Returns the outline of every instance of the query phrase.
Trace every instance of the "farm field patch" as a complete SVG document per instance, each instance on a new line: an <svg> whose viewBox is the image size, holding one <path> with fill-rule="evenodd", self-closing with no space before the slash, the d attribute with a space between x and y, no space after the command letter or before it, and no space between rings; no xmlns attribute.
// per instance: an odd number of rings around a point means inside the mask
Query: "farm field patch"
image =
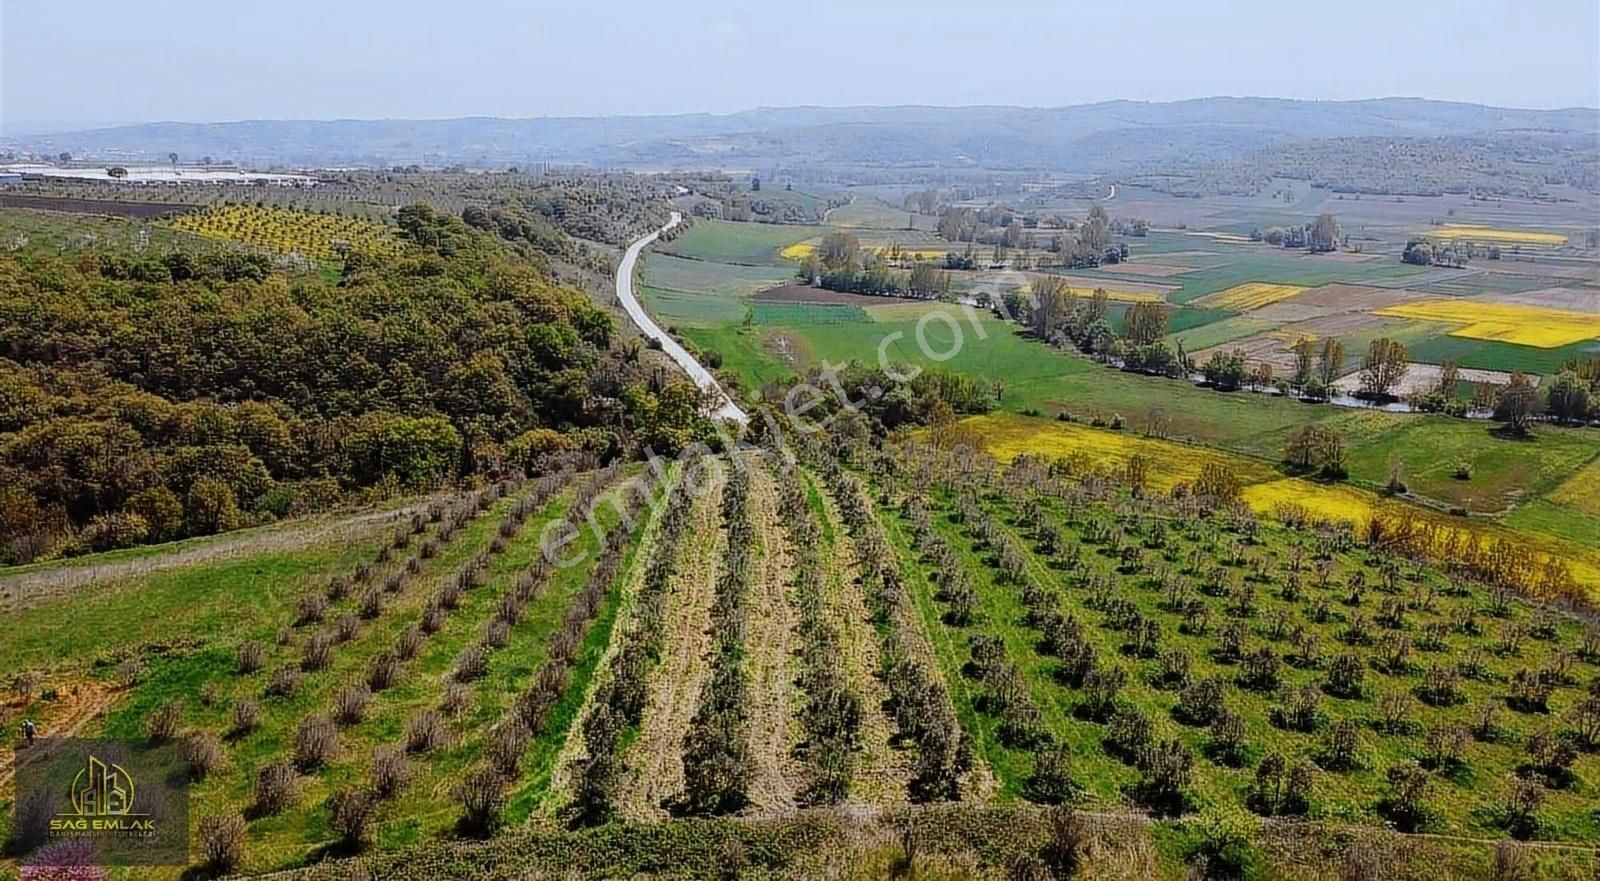
<svg viewBox="0 0 1600 881"><path fill-rule="evenodd" d="M1417 394L1425 393L1437 387L1442 373L1441 365L1412 362L1408 363L1405 374L1391 391L1396 397L1404 398ZM1460 368L1458 372L1458 381L1466 383L1508 385L1513 375L1508 372L1467 368ZM1360 372L1353 372L1334 380L1333 387L1346 395L1353 395L1362 389ZM1535 376L1531 380L1536 387L1539 382L1539 377Z"/></svg>
<svg viewBox="0 0 1600 881"><path fill-rule="evenodd" d="M1464 240L1533 245L1548 247L1557 247L1567 244L1568 237L1561 234L1528 230L1509 229L1467 224L1448 224L1427 230L1428 237L1449 240Z"/></svg>
<svg viewBox="0 0 1600 881"><path fill-rule="evenodd" d="M1249 282L1193 301L1198 306L1244 312L1253 311L1278 302L1291 299L1308 289L1299 285Z"/></svg>
<svg viewBox="0 0 1600 881"><path fill-rule="evenodd" d="M1600 338L1600 314L1476 300L1429 300L1382 308L1376 314L1388 316L1449 323L1457 326L1449 333L1454 336L1551 349Z"/></svg>
<svg viewBox="0 0 1600 881"><path fill-rule="evenodd" d="M1134 433L1111 431L1070 423L1050 422L1005 414L991 414L963 419L959 426L983 444L984 449L998 461L1008 463L1020 455L1029 454L1076 459L1085 471L1112 473L1122 470L1134 456L1141 456L1152 462L1152 487L1166 492L1180 482L1193 481L1205 465L1221 465L1238 470L1241 479L1264 480L1272 473L1266 466L1203 448L1142 437Z"/></svg>
<svg viewBox="0 0 1600 881"><path fill-rule="evenodd" d="M667 242L657 246L658 251L679 256L716 262L749 265L778 265L779 252L786 247L823 234L828 230L824 227L812 226L741 223L716 220L699 220L686 232Z"/></svg>

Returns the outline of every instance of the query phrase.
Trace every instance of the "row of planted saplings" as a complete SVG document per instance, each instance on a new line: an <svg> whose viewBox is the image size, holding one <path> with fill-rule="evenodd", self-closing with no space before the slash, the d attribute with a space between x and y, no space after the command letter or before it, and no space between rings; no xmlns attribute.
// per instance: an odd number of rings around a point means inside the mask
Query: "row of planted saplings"
<svg viewBox="0 0 1600 881"><path fill-rule="evenodd" d="M459 607L464 593L482 583L489 558L505 549L505 540L515 535L523 523L570 480L570 471L541 478L530 492L509 508L489 549L477 555L438 588L426 606L419 622L398 634L393 647L378 652L361 683L342 687L334 694L330 713L305 718L296 730L290 758L267 764L258 770L253 800L247 815L254 818L279 813L293 803L302 774L314 773L339 753L339 729L361 722L374 694L400 682L403 664L417 655L427 638L443 627L447 614ZM440 515L438 532L423 543L400 571L390 574L376 596L398 594L422 569L421 560L437 557L470 521L508 495L515 484L502 483L486 488L450 515ZM326 669L329 659L320 653L343 641L344 616L330 629L311 635L298 668L280 668L268 685L269 694L286 695L294 691L302 671ZM335 827L348 844L358 842L365 830L375 797L362 802L340 794L329 801ZM406 777L406 755L379 748L373 754L372 791L382 797L392 797ZM249 701L235 704L234 732L246 733L258 723L260 709ZM382 599L371 601L375 591L369 587L359 620L377 619L388 606ZM466 703L464 693L445 700L458 708ZM241 666L248 666L247 658L260 650L241 649Z"/></svg>
<svg viewBox="0 0 1600 881"><path fill-rule="evenodd" d="M356 641L365 626L381 618L391 606L391 599L405 590L423 570L423 561L437 557L471 521L511 491L508 483L499 483L484 489L449 512L437 505L430 510L429 521L438 524L434 534L421 543L403 565L386 574L377 567L392 559L392 548L411 546L411 536L423 534L427 527L416 517L404 536L399 535L380 551L375 565L361 564L353 577L334 576L324 592L303 595L297 602L297 626L326 623L331 604L343 601L361 590L355 609L341 613L329 626L311 633L302 644L299 661L281 664L269 676L264 690L268 698L285 698L298 691L305 675L329 668L336 647ZM254 700L242 699L235 703L232 734L239 737L255 729L261 721L261 707ZM236 649L236 669L242 674L253 673L264 665L268 649L259 642L245 642ZM280 645L293 644L292 636L280 635Z"/></svg>
<svg viewBox="0 0 1600 881"><path fill-rule="evenodd" d="M701 457L684 464L668 499L651 547L651 556L634 599L617 651L612 656L608 675L596 692L592 707L581 724L586 753L573 761L573 819L582 824L591 825L603 822L614 815L622 767L619 751L624 732L641 724L647 699L649 671L664 648L666 604L689 529L699 481L706 479L703 469L711 459Z"/></svg>
<svg viewBox="0 0 1600 881"><path fill-rule="evenodd" d="M1108 753L1134 766L1142 774L1131 795L1153 810L1176 814L1184 809L1194 764L1193 753L1180 740L1159 737L1153 722L1139 710L1117 700L1129 677L1124 668L1102 662L1078 619L1063 613L1060 595L1027 575L1026 567L999 566L999 580L1013 585L1026 611L1026 624L1041 633L1038 650L1061 661L1055 675L1065 685L1081 690L1086 699L1074 710L1081 718L1107 725L1103 744ZM1028 747L1034 751L1034 767L1023 794L1045 803L1058 803L1073 798L1078 788L1071 775L1070 751L1037 726L1038 714L1026 692L1026 682L1004 656L1004 645L995 638L978 634L971 639L973 672L991 686L984 700L993 701L1002 721L998 734L1011 745ZM1139 657L1153 657L1160 642L1158 622L1142 620L1132 604L1115 596L1116 582L1095 572L1081 578L1090 588L1089 606L1107 613L1106 630L1131 634L1124 651ZM964 498L967 510L962 519L971 524L989 524L974 540L995 549L1000 559L1026 557L1026 550L985 511L977 511L978 499ZM1219 751L1236 752L1242 749L1243 722L1223 707L1213 741Z"/></svg>
<svg viewBox="0 0 1600 881"><path fill-rule="evenodd" d="M414 514L409 525L381 548L372 562L358 564L352 576L335 576L327 587L302 596L296 603L296 625L325 621L330 603L348 597L353 585L372 583L379 571L378 567L390 560L394 549L410 546L412 537L425 532L429 523L443 523L438 533L445 542L453 531L454 516L446 523L446 508L441 504L433 504L426 515ZM286 696L293 693L301 681L301 672L325 668L333 646L356 638L362 623L354 613L346 613L335 620L331 629L315 635L308 641L302 661L276 669L265 688L269 696ZM225 755L215 735L197 731L183 737L183 749L194 777L201 780L222 764ZM162 743L175 737L182 721L181 707L173 701L158 706L145 720L146 732L153 743ZM246 698L235 701L230 736L237 737L250 733L260 724L262 712L259 702ZM236 648L235 667L240 676L252 674L264 668L269 652L265 644L249 640ZM402 585L410 574L420 570L414 556L399 572L390 575L383 589L392 584ZM293 643L292 630L279 636L280 646ZM201 697L204 702L214 701L214 690L208 688Z"/></svg>
<svg viewBox="0 0 1600 881"><path fill-rule="evenodd" d="M754 561L752 550L757 539L751 513L751 480L748 468L735 461L724 491L721 511L726 540L722 563L713 591L708 627L712 643L709 664L696 709L682 743L684 791L676 797L675 810L688 814L719 814L737 810L748 804L748 788L754 774L749 738L748 676L745 665L750 585Z"/></svg>
<svg viewBox="0 0 1600 881"><path fill-rule="evenodd" d="M411 777L411 757L435 751L450 741L444 718L459 715L471 701L470 683L486 674L490 652L506 645L527 604L540 592L549 572L542 557L533 569L522 574L500 598L493 616L485 625L479 639L458 654L436 710L424 710L408 720L399 742L374 748L367 786L337 790L327 801L331 829L340 835L340 846L348 850L359 849L366 841L380 804L397 796ZM442 630L450 614L461 608L466 594L484 585L493 559L507 549L533 514L542 509L573 477L570 468L541 478L530 492L507 510L490 545L438 587L425 606L420 621L400 634L392 648L381 651L374 659L362 684L346 686L335 694L332 715L305 719L297 733L290 771L307 772L322 766L338 752L338 729L362 722L373 694L393 687L403 678L403 665L418 655L427 640ZM257 802L259 807L265 782L268 796L293 797L294 778L280 766L264 768L258 777ZM596 475L578 491L580 496L608 476Z"/></svg>
<svg viewBox="0 0 1600 881"><path fill-rule="evenodd" d="M1254 538L1232 522L1226 530L1243 536L1224 543L1215 533L1204 543L1221 549L1223 566L1199 564L1217 556L1192 553L1187 572L1203 578L1199 593L1225 598L1228 621L1217 632L1213 658L1239 667L1237 682L1242 688L1270 692L1280 688L1280 660L1268 645L1246 652L1244 619L1256 617L1255 583L1280 582L1280 598L1293 604L1304 600L1303 571L1313 568L1316 588L1354 610L1362 606L1368 578L1359 568L1341 582L1334 580L1333 553L1351 549L1336 536L1313 536L1311 553L1297 542L1274 574L1262 558L1251 562L1245 548ZM1135 707L1115 701L1127 673L1114 667L1099 667L1076 619L1029 604L1048 653L1064 659L1060 674L1089 696L1079 711L1107 724L1106 750L1147 770L1135 794L1161 811L1183 809L1181 778L1190 759L1171 742L1155 740L1153 723ZM1225 704L1227 680L1221 677L1193 678L1187 653L1174 649L1160 651L1160 624L1141 615L1108 578L1090 578L1087 606L1105 613L1105 629L1131 634L1122 651L1137 657L1160 657L1153 685L1180 691L1173 717L1184 725L1209 727L1208 754L1217 762L1238 767L1246 754L1244 721ZM1293 763L1270 751L1261 761L1246 803L1260 814L1294 814L1306 812L1319 766L1333 772L1358 765L1359 724L1346 718L1330 725L1314 757ZM1391 675L1415 675L1418 666L1409 662L1408 612L1432 612L1436 595L1467 597L1470 593L1456 583L1436 593L1417 569L1368 554L1378 576L1371 586L1386 594L1372 620L1390 631L1381 638L1372 665ZM1564 786L1563 738L1566 758L1576 754L1588 729L1588 744L1600 743L1600 691L1592 694L1569 715L1573 728L1555 735L1549 728L1529 737L1528 759L1513 782L1509 799L1527 822L1543 785ZM1318 708L1321 691L1344 698L1361 697L1364 660L1349 652L1332 659L1325 682L1283 689L1283 701L1270 712L1276 726L1314 733L1325 721ZM1420 767L1447 771L1463 767L1465 746L1471 739L1502 740L1492 699L1480 706L1474 725L1447 722L1428 727ZM1379 805L1386 817L1411 832L1421 827L1428 779L1414 762L1389 768L1392 794ZM1296 623L1290 610L1272 609L1261 631L1271 641L1291 640L1294 647L1284 660L1301 667L1324 666L1314 633ZM1162 608L1184 614L1183 632L1207 633L1205 606L1184 579L1158 573L1146 583L1168 593ZM1506 703L1523 711L1538 711L1529 685L1565 681L1572 656L1556 651L1554 661L1539 673L1517 671ZM1413 691L1423 702L1444 707L1464 700L1458 680L1471 672L1434 664ZM1423 728L1410 719L1410 697L1398 691L1380 694L1372 726L1381 732L1415 734ZM1115 526L1096 514L1086 518L1086 537L1115 542L1118 527L1152 545L1159 532L1119 509ZM1417 646L1444 653L1450 632L1477 634L1469 604L1452 620L1426 624ZM1339 639L1353 646L1373 643L1365 616L1353 610ZM1548 641L1556 637L1553 615L1539 608L1526 631ZM1322 624L1331 619L1326 599L1311 598L1311 619ZM1509 618L1509 600L1491 594L1488 614ZM1514 655L1513 640L1503 632L1494 649ZM1223 567L1248 567L1242 583ZM1458 669L1474 670L1473 646ZM1191 541L1203 538L1191 523L1186 528ZM1209 520L1199 532L1214 533Z"/></svg>
<svg viewBox="0 0 1600 881"><path fill-rule="evenodd" d="M799 716L805 736L800 752L810 775L804 796L814 804L838 804L848 795L855 773L861 742L862 700L839 661L843 654L842 641L828 596L828 564L824 559L822 533L806 493L798 466L779 469L779 508L797 557L793 585L794 602L798 606L801 668L799 682L805 697Z"/></svg>
<svg viewBox="0 0 1600 881"><path fill-rule="evenodd" d="M834 498L857 549L863 589L880 635L880 675L890 696L889 704L899 739L913 743L918 751L909 795L920 802L958 799L962 780L972 769L973 755L969 737L960 725L944 682L922 646L921 626L896 554L876 516L874 505L863 481L830 457L822 456L812 460Z"/></svg>
<svg viewBox="0 0 1600 881"><path fill-rule="evenodd" d="M281 665L270 675L265 690L268 698L291 696L299 687L304 674L329 667L335 646L356 640L364 623L381 614L383 594L399 593L422 568L422 560L437 556L467 522L507 493L512 484L502 482L484 489L452 509L441 503L430 505L426 514L418 513L379 549L371 561L358 564L350 576L335 576L326 586L303 595L295 603L295 628L326 622L337 605L365 586L358 611L346 611L333 620L330 627L313 634L306 641L299 661ZM194 779L205 779L227 761L222 742L213 733L199 730L180 735L182 710L174 701L159 705L144 721L148 740L158 744L181 736L180 751ZM232 871L242 858L246 821L243 815L222 813L203 817L199 824L199 862L213 871ZM274 804L286 805L298 779L274 762L258 776L258 790L267 794L252 805L251 814L271 813ZM258 700L242 697L233 703L229 737L237 739L259 728L264 713ZM270 650L261 642L247 641L235 649L235 670L241 675L254 674L265 666ZM397 550L407 549L432 526L436 529L396 571L383 572ZM286 628L279 633L278 646L287 647L294 643L294 628ZM321 730L306 731L306 753L313 752ZM202 701L213 701L214 688L202 692Z"/></svg>
<svg viewBox="0 0 1600 881"><path fill-rule="evenodd" d="M574 668L591 629L622 566L637 513L645 501L638 493L624 489L618 503L619 521L600 538L599 552L584 584L568 608L559 629L548 639L545 658L527 688L518 694L503 717L489 730L486 740L486 762L465 775L453 792L461 810L457 823L458 834L475 837L486 835L498 827L505 804L507 790L520 773L522 760L534 738L544 729L550 715L569 690ZM567 524L574 529L585 520L599 494L598 489L592 494L582 494L569 511Z"/></svg>
<svg viewBox="0 0 1600 881"><path fill-rule="evenodd" d="M998 718L997 738L1008 747L1034 752L1036 773L1029 783L1029 796L1041 801L1059 802L1069 795L1070 780L1065 776L1065 757L1043 724L1042 714L1032 695L1027 679L1009 655L1003 640L989 634L971 633L968 638L969 659L961 672L984 686L976 708ZM968 627L979 619L975 610L976 592L966 567L935 527L927 498L913 491L902 506L912 524L914 541L936 584L935 599L945 606L944 621L951 626ZM963 493L961 520L980 548L1009 548L1013 558L1022 553L988 513L978 508L975 496ZM1026 578L1023 564L1000 568L1001 580L1023 586L1024 603L1042 607L1047 598Z"/></svg>

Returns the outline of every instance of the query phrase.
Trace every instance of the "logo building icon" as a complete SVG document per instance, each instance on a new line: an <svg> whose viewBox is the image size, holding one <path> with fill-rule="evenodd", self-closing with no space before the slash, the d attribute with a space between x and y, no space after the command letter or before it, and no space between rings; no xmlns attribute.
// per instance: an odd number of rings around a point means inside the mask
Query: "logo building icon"
<svg viewBox="0 0 1600 881"><path fill-rule="evenodd" d="M74 812L80 816L128 816L133 814L135 789L132 777L121 766L107 763L90 754L87 759L85 768L79 771L73 783L71 794L71 801Z"/></svg>

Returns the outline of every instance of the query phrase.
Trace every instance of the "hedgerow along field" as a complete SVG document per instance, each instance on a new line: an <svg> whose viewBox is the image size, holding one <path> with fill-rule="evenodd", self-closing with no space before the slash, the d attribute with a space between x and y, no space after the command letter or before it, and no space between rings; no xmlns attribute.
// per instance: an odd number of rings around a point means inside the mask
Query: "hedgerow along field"
<svg viewBox="0 0 1600 881"><path fill-rule="evenodd" d="M1056 801L1137 819L1150 772L1135 745L1104 742L1144 730L1132 711L1148 716L1150 740L1187 773L1165 825L1100 828L1084 818L1083 834L1107 837L1100 855L1130 849L1149 873L1176 877L1219 816L1245 817L1259 765L1274 750L1299 774L1316 762L1306 813L1310 818L1381 825L1391 763L1432 756L1433 728L1501 707L1481 741L1472 734L1452 763L1423 771L1429 830L1499 838L1501 786L1541 727L1568 733L1595 665L1580 624L1408 562L1397 565L1328 527L1290 529L1150 489L1137 499L1104 478L1023 460L1008 477L973 460L907 446L890 460L855 451L856 471L807 446L798 472L756 454L673 472L659 508L622 524L601 504L606 539L579 532L590 562L565 570L541 564L534 539L549 521L581 522L591 500L629 477L614 469L499 485L431 507L284 582L267 604L242 607L227 633L190 643L180 622L161 634L163 646L108 645L103 663L74 674L104 681L116 696L99 730L140 739L182 738L201 777L197 835L223 835L212 816L238 814L244 824L239 867L255 871L368 853L376 870L392 852L421 867L471 852L488 867L581 857L596 877L622 866L669 869L643 847L684 836L682 874L710 878L726 861L792 878L837 828L773 821L805 806L868 804L889 810L880 841L851 844L858 859L924 862L951 845L938 824L974 824L975 841L1009 827L1034 830L953 872L1001 877L1016 859L1050 849L1050 824L1022 806ZM1534 835L1571 843L1597 838L1586 798L1594 757L1556 752L1541 788ZM1171 715L1181 698L1176 651L1187 651L1190 683L1213 683L1243 722L1243 746L1218 759L1212 729ZM1359 657L1361 690L1348 698L1320 692L1312 732L1278 726L1271 713L1303 683L1324 683L1344 654ZM1081 624L1080 685L1041 645L1038 589ZM1481 643L1483 669L1446 679L1465 696L1427 705L1415 691ZM1354 722L1357 768L1324 768L1322 747ZM669 773L667 788L641 770L746 767L746 774ZM958 798L999 812L948 815L930 807ZM712 827L673 819L709 813L752 819ZM1557 850L1550 878L1582 867L1581 858ZM929 854L904 841L902 829L923 828ZM1030 703L1040 715L1030 730L1010 717ZM1411 695L1403 721L1391 719L1392 695ZM1521 668L1554 673L1532 685L1513 678ZM1506 701L1543 696L1549 712ZM498 827L495 843L456 846ZM1246 673L1276 670L1277 690ZM1110 706L1087 707L1117 680ZM726 856L729 835L742 841L743 856ZM1188 586L1151 586L1161 572ZM727 639L727 669L711 648Z"/></svg>

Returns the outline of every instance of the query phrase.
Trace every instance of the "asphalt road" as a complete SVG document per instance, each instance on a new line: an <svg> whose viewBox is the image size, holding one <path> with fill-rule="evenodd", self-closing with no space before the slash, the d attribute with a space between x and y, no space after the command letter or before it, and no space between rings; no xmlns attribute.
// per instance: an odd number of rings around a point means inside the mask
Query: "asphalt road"
<svg viewBox="0 0 1600 881"><path fill-rule="evenodd" d="M717 418L748 424L748 415L734 403L718 383L712 373L702 365L650 317L634 294L633 285L634 270L640 253L657 239L661 233L678 225L682 221L679 212L673 212L668 223L662 229L640 238L629 245L618 267L616 279L617 296L624 309L644 334L660 343L662 350L672 358L702 390L715 397L720 403L714 414Z"/></svg>

